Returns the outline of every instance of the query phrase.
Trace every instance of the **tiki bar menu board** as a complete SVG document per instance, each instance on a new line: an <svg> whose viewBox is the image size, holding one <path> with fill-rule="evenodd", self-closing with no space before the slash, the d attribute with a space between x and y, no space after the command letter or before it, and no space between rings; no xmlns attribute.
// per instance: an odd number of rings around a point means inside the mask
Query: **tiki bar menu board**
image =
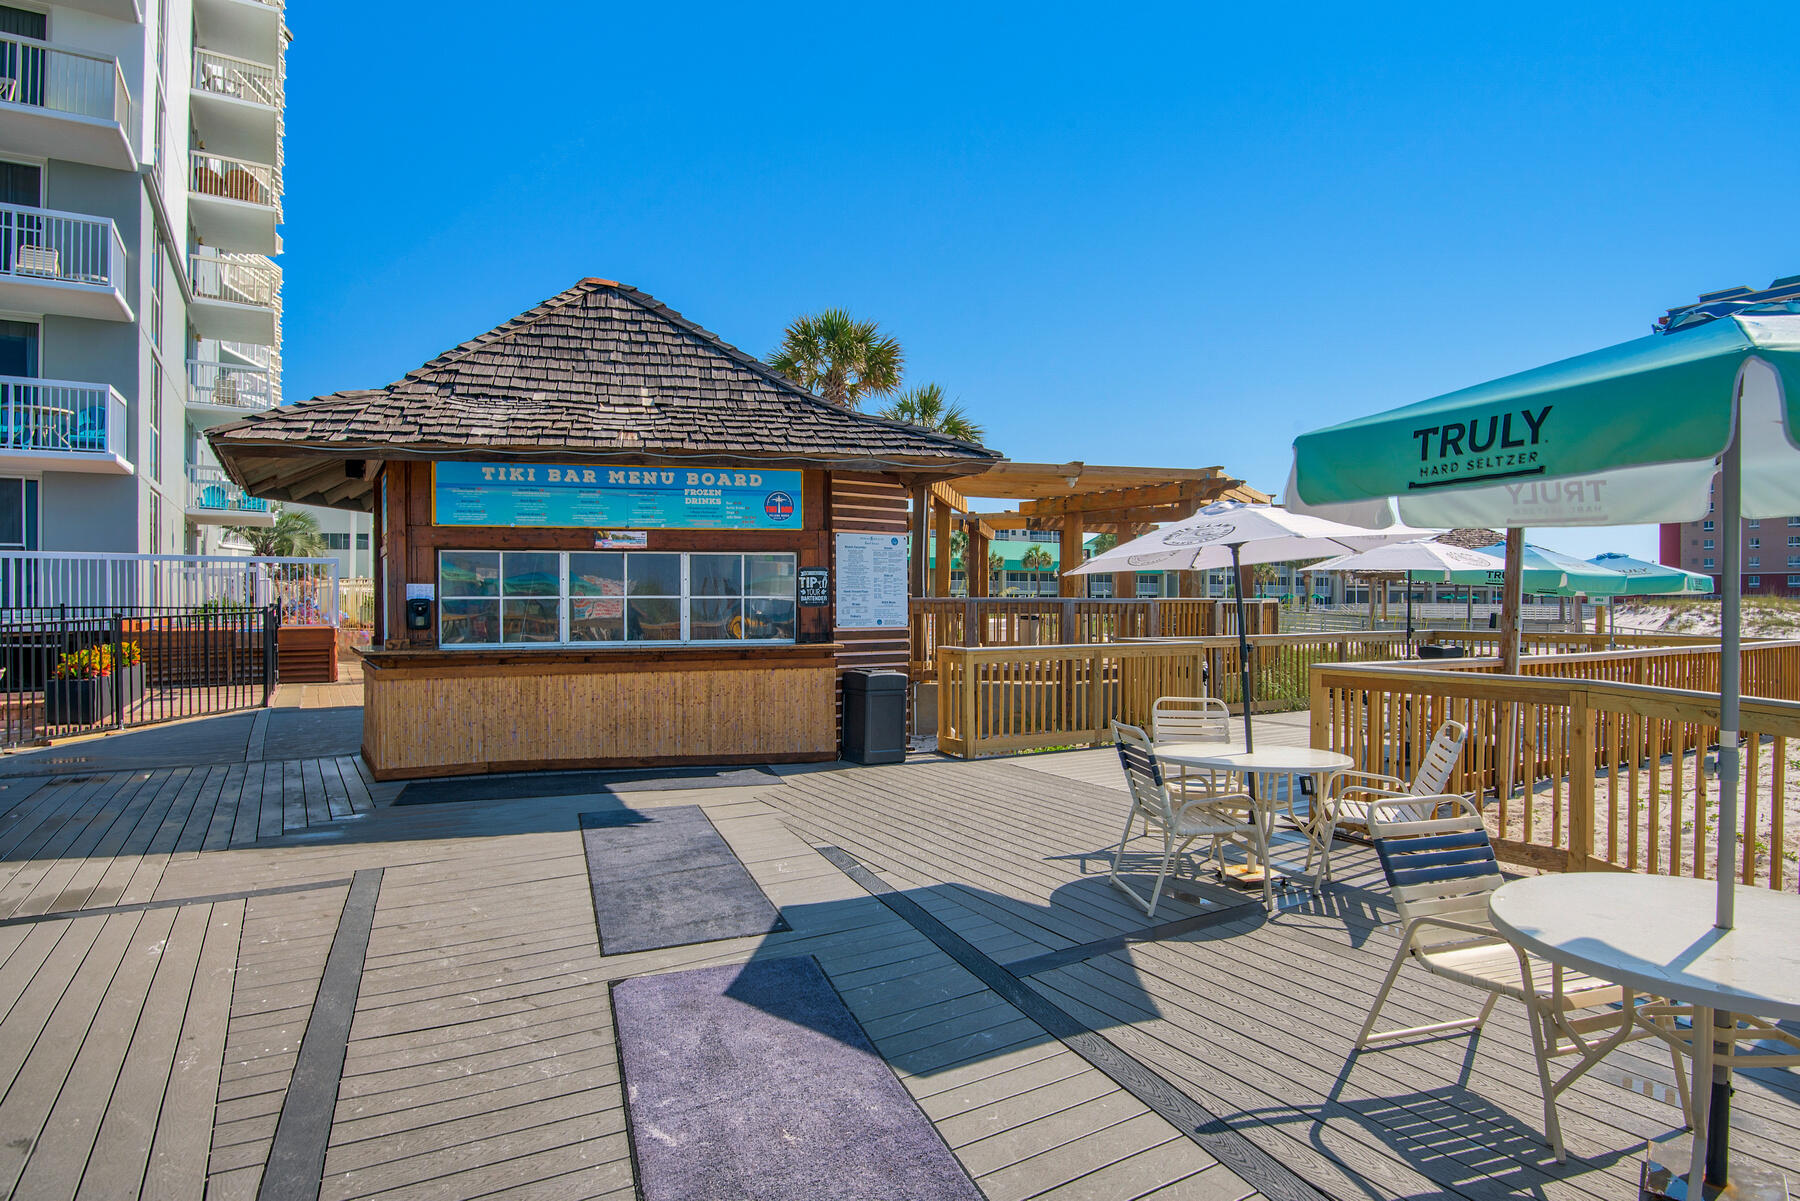
<svg viewBox="0 0 1800 1201"><path fill-rule="evenodd" d="M433 464L434 523L440 526L500 526L589 528L798 530L801 526L802 472L795 470L750 470L704 467L629 468L569 466L548 463L512 464L445 461Z"/></svg>

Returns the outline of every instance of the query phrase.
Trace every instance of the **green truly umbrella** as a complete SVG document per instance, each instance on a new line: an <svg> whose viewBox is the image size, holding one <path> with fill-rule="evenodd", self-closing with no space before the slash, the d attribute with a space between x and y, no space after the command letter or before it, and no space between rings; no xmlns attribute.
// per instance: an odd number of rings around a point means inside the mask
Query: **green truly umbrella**
<svg viewBox="0 0 1800 1201"><path fill-rule="evenodd" d="M1594 595L1657 596L1687 594L1709 595L1714 591L1715 583L1711 576L1667 565L1652 563L1619 553L1606 553L1591 558L1586 562L1626 576L1626 586L1622 592L1598 592Z"/></svg>
<svg viewBox="0 0 1800 1201"><path fill-rule="evenodd" d="M1522 592L1563 596L1586 595L1590 596L1613 595L1625 587L1626 581L1620 574L1578 558L1528 543L1523 548ZM1503 583L1505 543L1496 543L1479 551L1495 558L1497 567L1485 574L1473 571L1452 573L1452 581L1458 583L1499 585Z"/></svg>
<svg viewBox="0 0 1800 1201"><path fill-rule="evenodd" d="M1614 525L1699 519L1716 503L1723 531L1719 759L1720 797L1736 798L1740 771L1740 520L1800 513L1800 309L1776 305L1748 307L1732 315L1550 364L1388 412L1298 437L1287 495L1289 508L1370 526L1399 518L1412 525ZM1719 805L1717 926L1733 925L1738 805ZM1726 1180L1729 1097L1728 1069L1715 1076L1707 1138L1706 1183L1722 1186Z"/></svg>

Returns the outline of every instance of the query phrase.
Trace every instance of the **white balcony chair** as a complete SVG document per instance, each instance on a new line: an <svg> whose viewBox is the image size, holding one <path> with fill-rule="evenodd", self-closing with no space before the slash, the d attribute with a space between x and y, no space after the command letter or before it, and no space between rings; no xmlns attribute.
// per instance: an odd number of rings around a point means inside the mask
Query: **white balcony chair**
<svg viewBox="0 0 1800 1201"><path fill-rule="evenodd" d="M1112 727L1131 797L1131 805L1108 879L1145 909L1147 916L1154 916L1169 875L1192 843L1203 838L1211 841L1210 854L1216 865L1222 868L1222 852L1225 842L1241 842L1267 864L1268 852L1262 822L1245 819L1255 803L1247 795L1230 793L1193 799L1178 798L1167 785L1149 737L1142 728L1114 721ZM1119 877L1120 866L1135 823L1142 818L1147 836L1153 827L1162 835L1163 849L1154 889L1147 900ZM1273 904L1269 873L1264 873L1263 889L1265 906Z"/></svg>
<svg viewBox="0 0 1800 1201"><path fill-rule="evenodd" d="M1182 741L1209 742L1233 742L1229 709L1223 701L1210 697L1165 696L1157 699L1152 706L1151 731L1156 743ZM1185 800L1241 791L1241 784L1234 773L1175 766L1175 778L1165 781L1177 796Z"/></svg>
<svg viewBox="0 0 1800 1201"><path fill-rule="evenodd" d="M1438 728L1411 782L1389 774L1351 770L1338 773L1333 796L1321 800L1328 825L1324 839L1320 874L1323 879L1330 879L1330 850L1337 828L1344 825L1367 826L1370 806L1373 802L1406 797L1434 798L1446 794L1467 739L1467 727L1449 719ZM1432 816L1432 804L1418 801L1404 811L1413 819L1422 820ZM1312 864L1310 851L1307 866Z"/></svg>
<svg viewBox="0 0 1800 1201"><path fill-rule="evenodd" d="M1520 1001L1527 1011L1543 1100L1545 1133L1558 1162L1566 1159L1555 1099L1615 1046L1642 1038L1670 1036L1632 1018L1637 999L1630 989L1539 961L1499 933L1488 918L1488 898L1503 882L1480 810L1468 797L1442 795L1426 798L1427 819L1413 817L1420 806L1409 798L1374 799L1368 806L1368 826L1402 924L1400 946L1356 1040L1359 1051L1380 1042L1433 1036L1453 1031L1480 1030L1502 995ZM1374 1033L1375 1023L1404 965L1409 959L1435 975L1488 993L1478 1016ZM1692 1112L1679 1048L1671 1048L1684 1116ZM1552 1078L1550 1060L1574 1054L1580 1061L1560 1077Z"/></svg>

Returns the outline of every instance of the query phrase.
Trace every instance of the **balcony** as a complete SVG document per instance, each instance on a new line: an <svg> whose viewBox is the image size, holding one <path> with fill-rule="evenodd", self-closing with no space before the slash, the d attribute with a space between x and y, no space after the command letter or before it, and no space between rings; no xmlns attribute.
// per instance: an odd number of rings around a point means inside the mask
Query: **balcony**
<svg viewBox="0 0 1800 1201"><path fill-rule="evenodd" d="M251 527L265 527L274 525L275 515L271 502L249 496L226 476L221 467L207 465L190 465L187 470L188 494L185 512L188 519L194 523Z"/></svg>
<svg viewBox="0 0 1800 1201"><path fill-rule="evenodd" d="M272 254L280 252L277 230L281 218L279 170L266 164L195 150L190 154L190 219L201 240L210 245L238 251Z"/></svg>
<svg viewBox="0 0 1800 1201"><path fill-rule="evenodd" d="M277 158L283 100L282 82L276 69L255 61L209 50L195 49L193 87L190 96L192 121L201 139L211 151L253 160Z"/></svg>
<svg viewBox="0 0 1800 1201"><path fill-rule="evenodd" d="M272 61L281 51L283 3L264 0L195 0L193 6L199 45L229 54L262 61Z"/></svg>
<svg viewBox="0 0 1800 1201"><path fill-rule="evenodd" d="M134 318L122 288L126 257L122 240L112 220L37 208L0 204L0 310L128 322Z"/></svg>
<svg viewBox="0 0 1800 1201"><path fill-rule="evenodd" d="M274 407L279 401L276 388L268 369L212 360L189 360L189 415L191 423L202 429L238 419Z"/></svg>
<svg viewBox="0 0 1800 1201"><path fill-rule="evenodd" d="M62 159L121 170L134 170L138 164L130 133L134 121L132 101L116 59L10 35L0 35L0 117L5 118L7 150L31 156Z"/></svg>
<svg viewBox="0 0 1800 1201"><path fill-rule="evenodd" d="M216 256L190 255L190 273L194 295L189 317L202 337L270 346L275 341L280 297L281 274L279 268L259 254L224 254Z"/></svg>
<svg viewBox="0 0 1800 1201"><path fill-rule="evenodd" d="M0 464L6 471L31 470L129 475L135 470L126 455L126 404L123 397L107 385L20 377L0 377Z"/></svg>

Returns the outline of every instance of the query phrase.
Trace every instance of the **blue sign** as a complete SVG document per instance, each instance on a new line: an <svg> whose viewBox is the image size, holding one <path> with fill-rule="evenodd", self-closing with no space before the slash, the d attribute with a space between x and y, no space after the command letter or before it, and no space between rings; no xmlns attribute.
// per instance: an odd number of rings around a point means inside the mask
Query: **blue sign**
<svg viewBox="0 0 1800 1201"><path fill-rule="evenodd" d="M528 527L799 530L801 526L802 473L797 470L756 470L710 467L605 467L542 463L520 464L441 462L434 464L434 523L443 526L513 526Z"/></svg>

